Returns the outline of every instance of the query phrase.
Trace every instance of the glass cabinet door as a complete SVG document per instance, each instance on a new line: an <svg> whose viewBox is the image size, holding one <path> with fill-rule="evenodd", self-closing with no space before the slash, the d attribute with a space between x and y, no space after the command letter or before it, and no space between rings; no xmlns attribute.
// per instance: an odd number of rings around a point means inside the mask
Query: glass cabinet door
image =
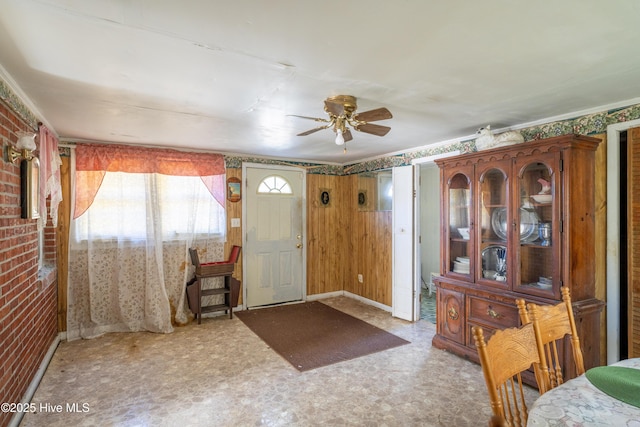
<svg viewBox="0 0 640 427"><path fill-rule="evenodd" d="M511 163L507 162L494 162L483 169L478 169L477 173L479 177L478 196L478 212L477 216L478 228L478 249L476 253L477 281L492 286L504 288L509 287L508 280L510 272L507 267L508 253L507 236L510 228L508 226L511 222L508 199L508 173Z"/></svg>
<svg viewBox="0 0 640 427"><path fill-rule="evenodd" d="M560 218L558 213L560 208L559 203L560 198L559 177L555 170L557 154L551 154L545 157L541 157L522 165L519 169L518 187L520 198L520 207L517 213L516 218L520 235L518 244L519 256L518 275L515 287L517 291L544 296L559 295L560 250L559 239Z"/></svg>
<svg viewBox="0 0 640 427"><path fill-rule="evenodd" d="M445 272L470 277L472 270L470 255L472 252L472 241L471 237L472 229L472 210L471 206L472 200L470 173L460 172L455 172L447 181L447 196L448 222L447 255L445 258Z"/></svg>

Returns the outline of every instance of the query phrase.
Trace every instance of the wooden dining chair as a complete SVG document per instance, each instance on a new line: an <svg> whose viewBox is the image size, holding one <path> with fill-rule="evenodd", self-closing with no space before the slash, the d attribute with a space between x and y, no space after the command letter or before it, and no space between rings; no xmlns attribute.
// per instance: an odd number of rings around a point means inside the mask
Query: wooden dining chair
<svg viewBox="0 0 640 427"><path fill-rule="evenodd" d="M490 423L498 421L508 426L518 427L526 425L528 414L525 398L521 373L529 369L533 365L544 365L544 356L538 344L533 322L518 328L510 328L496 331L486 343L483 329L475 325L472 330L479 356L493 414ZM546 392L547 388L546 379L542 377L538 378L536 369L536 377L540 394Z"/></svg>
<svg viewBox="0 0 640 427"><path fill-rule="evenodd" d="M563 302L556 305L540 305L532 303L525 304L524 300L520 299L516 300L519 311L521 322L526 324L534 320L537 322L539 332L544 351L546 365L548 368L549 388L554 388L563 383L565 378L568 374L566 365L563 370L561 358L558 347L562 348L566 336L570 336L571 347L575 368L575 374L579 376L585 373L583 358L573 313L569 289L565 287L561 288Z"/></svg>
<svg viewBox="0 0 640 427"><path fill-rule="evenodd" d="M500 416L494 415L491 416L489 423L489 427L509 427L505 418Z"/></svg>

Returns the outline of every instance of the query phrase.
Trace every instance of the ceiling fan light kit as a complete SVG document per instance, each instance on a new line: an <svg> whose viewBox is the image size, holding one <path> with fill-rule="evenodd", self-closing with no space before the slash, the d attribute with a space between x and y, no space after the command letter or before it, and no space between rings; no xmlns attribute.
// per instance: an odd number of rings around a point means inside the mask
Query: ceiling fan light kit
<svg viewBox="0 0 640 427"><path fill-rule="evenodd" d="M296 117L327 123L326 125L320 126L298 134L298 136L306 136L321 130L331 128L336 135L335 142L338 145L345 145L344 151L346 154L346 142L353 139L350 129L350 127L358 131L380 136L384 136L390 131L390 127L369 123L373 121L383 120L392 118L392 115L388 109L383 107L376 109L367 111L360 113L356 113L357 107L357 102L356 97L349 95L336 95L325 100L325 111L330 118L317 118L305 116L293 115Z"/></svg>

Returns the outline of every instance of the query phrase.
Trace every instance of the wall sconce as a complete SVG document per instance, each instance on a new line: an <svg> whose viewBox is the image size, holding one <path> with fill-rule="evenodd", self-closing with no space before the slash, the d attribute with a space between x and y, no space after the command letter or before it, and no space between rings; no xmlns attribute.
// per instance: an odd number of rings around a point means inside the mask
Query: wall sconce
<svg viewBox="0 0 640 427"><path fill-rule="evenodd" d="M5 145L4 156L5 161L14 163L19 159L29 160L33 157L32 153L37 147L35 141L35 133L18 132L19 137L15 148L10 145Z"/></svg>

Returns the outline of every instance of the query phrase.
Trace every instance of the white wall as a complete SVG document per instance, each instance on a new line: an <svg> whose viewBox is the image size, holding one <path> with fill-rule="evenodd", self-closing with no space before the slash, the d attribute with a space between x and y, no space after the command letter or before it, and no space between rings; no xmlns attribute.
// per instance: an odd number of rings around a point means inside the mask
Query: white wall
<svg viewBox="0 0 640 427"><path fill-rule="evenodd" d="M434 163L419 164L421 181L420 190L420 229L422 241L421 246L421 275L427 284L429 281L429 277L431 272L439 273L440 269L440 186L439 167Z"/></svg>

